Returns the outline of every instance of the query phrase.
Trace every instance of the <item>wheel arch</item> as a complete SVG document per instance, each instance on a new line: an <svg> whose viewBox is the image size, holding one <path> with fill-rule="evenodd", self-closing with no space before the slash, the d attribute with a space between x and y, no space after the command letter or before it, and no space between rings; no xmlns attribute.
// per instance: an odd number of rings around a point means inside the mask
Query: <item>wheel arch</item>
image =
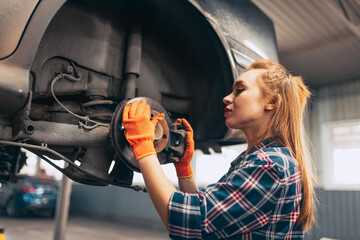
<svg viewBox="0 0 360 240"><path fill-rule="evenodd" d="M223 119L223 106L222 99L230 89L236 75L235 65L229 45L223 33L210 14L201 8L193 1L155 0L143 1L114 1L108 0L101 3L105 5L114 6L112 10L102 5L96 13L93 7L88 7L92 4L96 5L95 1L69 0L63 6L74 3L78 7L91 9L90 14L102 14L98 11L118 11L124 22L124 27L126 31L133 25L140 24L144 25L143 34L149 37L143 41L149 40L148 45L154 35L159 44L166 46L159 50L167 54L160 62L153 61L154 65L168 64L165 58L177 58L183 49L191 53L191 57L187 56L182 57L182 61L192 60L197 62L194 67L202 70L189 70L191 66L184 67L192 75L197 75L199 79L206 79L197 81L193 79L192 83L187 83L186 91L188 91L190 96L186 96L176 93L164 91L163 97L170 97L168 103L174 100L179 106L179 99L188 97L192 103L187 103L188 107L185 111L195 129L195 138L201 140L205 139L209 140L222 139L227 131ZM109 66L96 66L95 60L86 60L85 67L101 72ZM170 68L180 68L174 60L173 65L161 73L173 71L173 75L178 74L186 78L186 74L174 71ZM163 103L158 95L150 93L145 88L141 95L151 97ZM118 71L109 71L107 75L116 75ZM175 103L164 107L171 111ZM172 37L162 36L167 30ZM173 82L171 87L173 92L177 84ZM59 7L56 12L64 12ZM82 59L74 59L81 64ZM172 81L169 76L166 81ZM127 13L133 11L134 15ZM121 12L120 8L126 9ZM147 29L152 27L151 32ZM174 94L177 99L173 100ZM49 19L50 23L54 19ZM132 20L131 24L128 19ZM146 52L142 55L146 56Z"/></svg>

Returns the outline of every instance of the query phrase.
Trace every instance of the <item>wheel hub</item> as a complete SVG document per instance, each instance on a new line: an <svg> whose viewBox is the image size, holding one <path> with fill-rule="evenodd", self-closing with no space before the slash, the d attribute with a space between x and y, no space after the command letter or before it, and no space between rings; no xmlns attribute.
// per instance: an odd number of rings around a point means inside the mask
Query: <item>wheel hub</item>
<svg viewBox="0 0 360 240"><path fill-rule="evenodd" d="M163 113L165 115L164 119L156 124L154 134L155 138L154 142L154 146L157 153L160 164L164 164L167 160L167 150L169 149L171 141L171 136L169 126L171 126L171 120L166 110L156 101L150 98L144 97L139 97L131 99L122 101L117 107L114 112L110 130L110 136L112 144L115 149L117 154L129 168L135 171L140 172L139 166L137 160L136 160L130 145L127 141L124 134L124 128L122 122L123 111L126 104L131 103L137 100L145 99L150 106L151 110L151 119L158 114Z"/></svg>

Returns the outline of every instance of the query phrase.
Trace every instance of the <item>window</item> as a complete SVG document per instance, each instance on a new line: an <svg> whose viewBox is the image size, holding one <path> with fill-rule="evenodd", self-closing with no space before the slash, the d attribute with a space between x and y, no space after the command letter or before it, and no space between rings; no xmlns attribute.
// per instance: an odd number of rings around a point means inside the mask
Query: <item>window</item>
<svg viewBox="0 0 360 240"><path fill-rule="evenodd" d="M360 189L360 120L355 121L328 123L324 124L322 140L322 159L323 185L325 189L332 190L353 190Z"/></svg>
<svg viewBox="0 0 360 240"><path fill-rule="evenodd" d="M25 152L27 157L26 164L21 170L20 173L23 174L31 175L36 175L37 171L37 168L40 168L46 175L54 177L54 179L59 180L61 180L63 174L48 163L44 160L42 160L37 156L33 153L27 150L23 149L21 150ZM53 162L60 167L64 167L64 161L62 160L53 161Z"/></svg>
<svg viewBox="0 0 360 240"><path fill-rule="evenodd" d="M196 182L199 188L204 188L210 184L216 183L225 173L229 170L231 162L244 151L246 150L247 146L246 144L237 144L239 145L222 146L222 153L216 153L210 148L209 150L211 154L204 154L199 150L195 150L195 155L196 163L195 161L196 169Z"/></svg>

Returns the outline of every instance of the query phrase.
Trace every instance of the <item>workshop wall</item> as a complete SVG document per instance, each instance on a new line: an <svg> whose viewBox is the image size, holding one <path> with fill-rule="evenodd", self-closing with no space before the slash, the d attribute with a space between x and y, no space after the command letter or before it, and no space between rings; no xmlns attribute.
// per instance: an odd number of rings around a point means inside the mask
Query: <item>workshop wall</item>
<svg viewBox="0 0 360 240"><path fill-rule="evenodd" d="M359 120L360 118L360 79L333 84L317 88L313 93L313 97L310 111L306 126L312 145L313 156L316 163L317 171L320 178L320 183L317 190L317 195L319 203L317 217L317 225L313 228L312 232L308 234L306 239L320 239L320 237L325 237L346 240L355 240L359 239L360 233L360 191L334 191L324 190L321 183L323 175L321 144L322 129L322 125L329 122Z"/></svg>

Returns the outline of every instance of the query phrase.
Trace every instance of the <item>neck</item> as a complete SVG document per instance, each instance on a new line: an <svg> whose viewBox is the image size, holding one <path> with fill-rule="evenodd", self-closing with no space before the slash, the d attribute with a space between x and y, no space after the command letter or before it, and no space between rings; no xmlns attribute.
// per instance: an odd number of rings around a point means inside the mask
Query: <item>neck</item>
<svg viewBox="0 0 360 240"><path fill-rule="evenodd" d="M271 134L266 134L266 136L262 135L264 134L255 135L251 135L245 133L246 138L248 146L246 152L248 152L255 146L261 143L262 141L263 140L268 138L271 137Z"/></svg>
<svg viewBox="0 0 360 240"><path fill-rule="evenodd" d="M247 143L248 144L246 152L248 152L255 146L261 143L263 140L268 138L272 136L271 132L267 132L267 124L262 124L255 128L252 128L242 129L246 137Z"/></svg>

